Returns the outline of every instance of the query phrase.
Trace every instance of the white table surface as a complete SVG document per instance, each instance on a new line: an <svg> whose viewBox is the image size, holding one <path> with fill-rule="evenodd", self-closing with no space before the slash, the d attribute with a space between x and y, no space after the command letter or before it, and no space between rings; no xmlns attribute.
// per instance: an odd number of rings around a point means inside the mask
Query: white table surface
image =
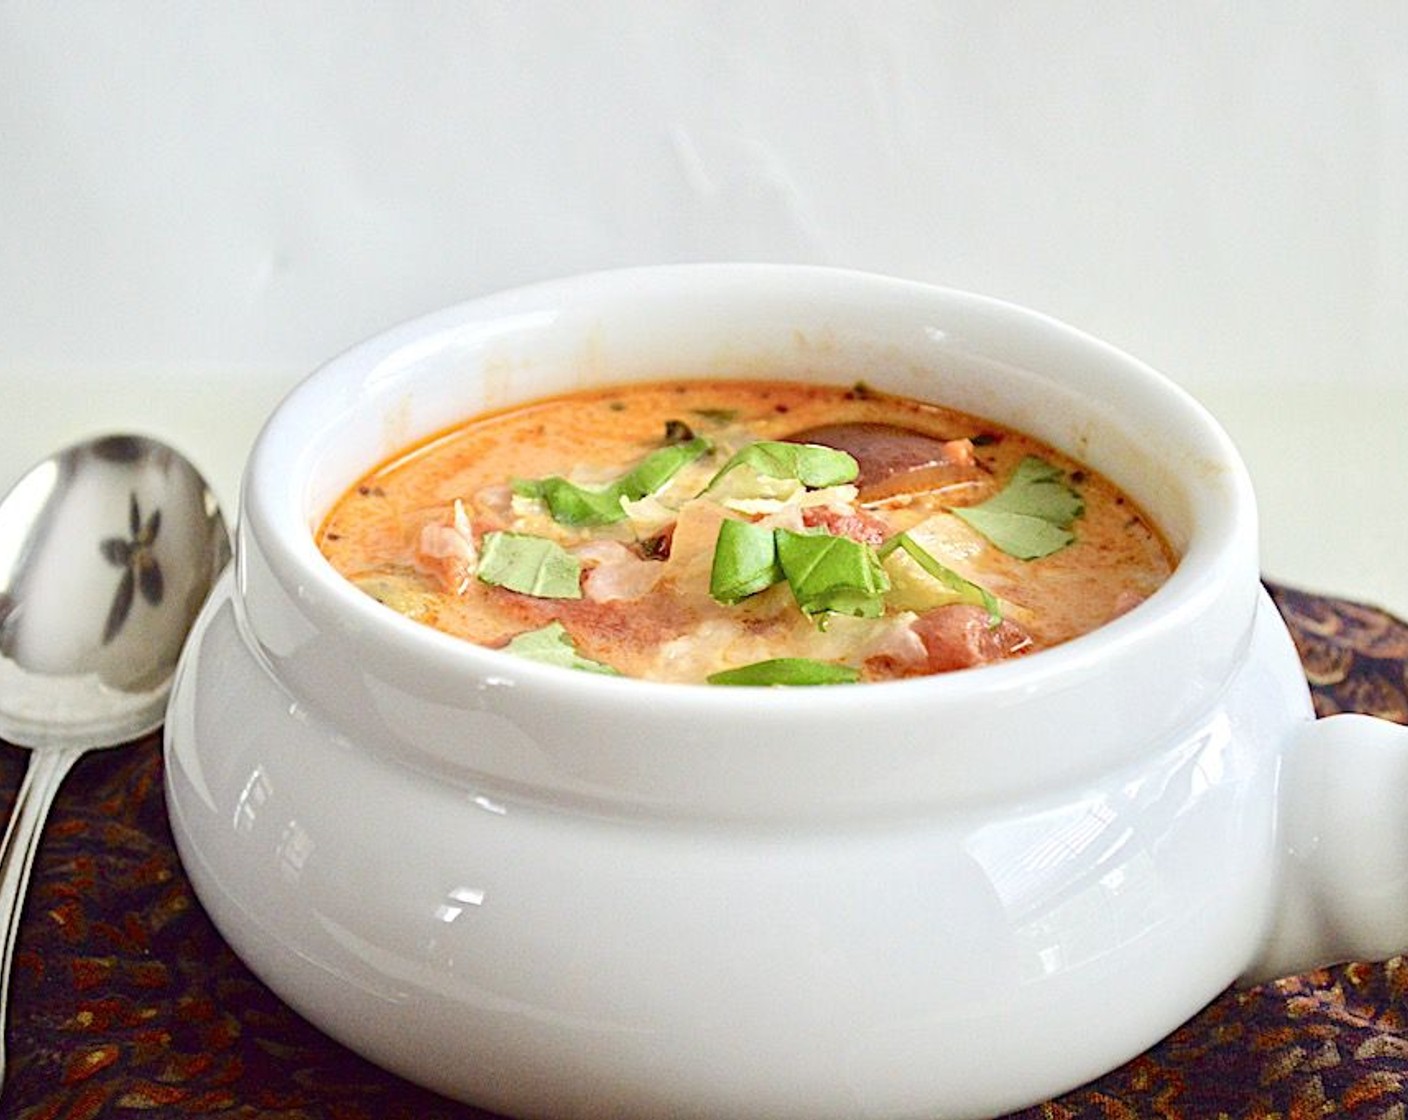
<svg viewBox="0 0 1408 1120"><path fill-rule="evenodd" d="M1324 387L1196 390L1195 395L1222 421L1247 461L1260 502L1263 572L1267 577L1305 589L1356 599L1408 617L1408 386L1328 390ZM234 509L243 461L266 416L298 378L298 373L136 374L101 378L34 376L0 370L0 399L10 423L0 447L0 489L8 489L30 464L64 443L101 431L123 429L158 436L185 452L206 473L227 511Z"/></svg>

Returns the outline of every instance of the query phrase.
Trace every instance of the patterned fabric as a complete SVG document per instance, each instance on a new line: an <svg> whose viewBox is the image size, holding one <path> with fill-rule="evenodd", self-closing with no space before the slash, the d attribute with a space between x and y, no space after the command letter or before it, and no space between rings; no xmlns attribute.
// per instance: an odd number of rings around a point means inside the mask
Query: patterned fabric
<svg viewBox="0 0 1408 1120"><path fill-rule="evenodd" d="M177 859L165 814L159 741L154 735L131 749L90 754L72 771L57 800L38 856L16 951L8 1036L9 1067L0 1116L24 1120L206 1116L271 1120L471 1120L488 1114L446 1101L392 1077L346 1051L299 1018L244 968L202 913ZM1143 1117L1309 1118L1331 1114L1365 1120L1403 1120L1408 1110L1408 962L1400 958L1380 965L1352 964L1224 995L1146 1054L1076 1092L1019 1114L1022 1120ZM1408 724L1408 625L1358 604L1270 588L1297 640L1320 714L1357 709ZM8 813L26 761L24 751L0 743L0 811Z"/></svg>

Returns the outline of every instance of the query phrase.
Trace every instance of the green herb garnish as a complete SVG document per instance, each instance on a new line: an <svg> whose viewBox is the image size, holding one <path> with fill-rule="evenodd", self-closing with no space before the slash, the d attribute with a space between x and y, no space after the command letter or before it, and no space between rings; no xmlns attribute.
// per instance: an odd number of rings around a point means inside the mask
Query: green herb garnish
<svg viewBox="0 0 1408 1120"><path fill-rule="evenodd" d="M859 671L846 665L803 658L778 658L754 663L715 673L706 678L708 683L714 685L759 686L802 686L853 683L859 680Z"/></svg>
<svg viewBox="0 0 1408 1120"><path fill-rule="evenodd" d="M800 609L809 616L832 613L874 618L884 613L883 595L891 585L878 555L871 545L823 532L797 532L786 529L768 529L751 522L729 519L721 522L711 569L710 594L715 600L731 606L785 579Z"/></svg>
<svg viewBox="0 0 1408 1120"><path fill-rule="evenodd" d="M608 675L620 675L618 671L607 665L580 656L569 634L560 622L554 621L541 628L516 635L504 648L507 652L531 660L560 667Z"/></svg>
<svg viewBox="0 0 1408 1120"><path fill-rule="evenodd" d="M650 454L615 484L624 499L638 500L661 489L682 468L710 451L713 445L708 439L696 436L670 445Z"/></svg>
<svg viewBox="0 0 1408 1120"><path fill-rule="evenodd" d="M892 537L881 546L877 553L881 561L897 550L901 550L928 575L940 583L955 595L955 601L983 606L987 611L990 624L995 627L1002 619L1001 610L997 599L990 592L944 565L904 531Z"/></svg>
<svg viewBox="0 0 1408 1120"><path fill-rule="evenodd" d="M603 525L623 519L625 515L621 505L621 494L614 486L601 490L590 490L576 485L561 477L554 476L538 480L514 480L512 486L515 494L541 500L546 506L551 517L560 524L584 527Z"/></svg>
<svg viewBox="0 0 1408 1120"><path fill-rule="evenodd" d="M710 583L710 594L718 602L733 605L750 596L766 589L785 578L778 559L774 530L750 522L728 518L720 523L713 556Z"/></svg>
<svg viewBox="0 0 1408 1120"><path fill-rule="evenodd" d="M873 547L849 538L822 533L801 533L779 528L775 533L778 562L801 610L808 615L831 612L863 617L879 617L884 611L883 594L891 585Z"/></svg>
<svg viewBox="0 0 1408 1120"><path fill-rule="evenodd" d="M573 599L581 597L579 561L554 541L537 536L496 531L487 533L483 537L477 574L480 581L536 597Z"/></svg>
<svg viewBox="0 0 1408 1120"><path fill-rule="evenodd" d="M1025 456L1003 490L985 502L972 506L954 508L952 512L1006 553L1021 559L1035 559L1049 555L1069 545L1076 537L1069 527L1085 508L1082 497L1067 485L1062 471L1038 456Z"/></svg>
<svg viewBox="0 0 1408 1120"><path fill-rule="evenodd" d="M750 467L756 474L775 479L796 479L811 490L853 482L860 470L855 459L846 452L820 445L791 443L779 441L758 441L744 446L731 457L709 482L706 492L733 470L742 466Z"/></svg>
<svg viewBox="0 0 1408 1120"><path fill-rule="evenodd" d="M511 485L516 495L542 500L553 520L569 526L588 527L608 524L625 519L622 501L635 501L657 492L682 468L707 453L713 445L704 437L696 437L660 449L650 454L625 475L605 487L597 489L581 487L557 475L542 479L515 479Z"/></svg>

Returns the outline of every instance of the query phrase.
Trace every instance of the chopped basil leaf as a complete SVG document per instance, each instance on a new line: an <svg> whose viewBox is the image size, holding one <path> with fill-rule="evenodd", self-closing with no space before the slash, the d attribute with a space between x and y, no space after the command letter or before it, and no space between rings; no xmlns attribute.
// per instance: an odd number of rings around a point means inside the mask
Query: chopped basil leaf
<svg viewBox="0 0 1408 1120"><path fill-rule="evenodd" d="M569 526L593 526L607 524L623 519L625 515L620 503L620 495L614 486L603 490L590 490L576 485L563 478L555 476L539 480L513 480L513 492L520 496L539 499L544 502L553 520Z"/></svg>
<svg viewBox="0 0 1408 1120"><path fill-rule="evenodd" d="M713 556L710 581L710 594L717 602L732 605L781 581L784 577L778 561L774 531L751 522L727 518L720 523Z"/></svg>
<svg viewBox="0 0 1408 1120"><path fill-rule="evenodd" d="M560 622L554 621L541 628L516 635L504 648L507 652L532 660L561 667L609 675L620 675L617 670L609 666L580 656L570 636Z"/></svg>
<svg viewBox="0 0 1408 1120"><path fill-rule="evenodd" d="M846 665L803 658L780 658L755 663L715 673L706 678L709 684L747 686L802 686L853 683L859 680L859 671Z"/></svg>
<svg viewBox="0 0 1408 1120"><path fill-rule="evenodd" d="M1071 543L1076 537L1069 527L1084 510L1083 498L1066 484L1062 471L1038 456L1024 457L1004 489L985 502L972 506L953 508L953 512L1004 552L1021 559L1034 559L1050 555Z"/></svg>
<svg viewBox="0 0 1408 1120"><path fill-rule="evenodd" d="M889 587L889 580L873 547L849 538L822 533L800 533L779 528L775 533L778 560L801 610L808 615L830 612L865 617L879 617L884 611L883 594Z"/></svg>
<svg viewBox="0 0 1408 1120"><path fill-rule="evenodd" d="M778 479L796 479L812 490L851 482L858 476L859 468L855 459L846 452L825 446L774 441L757 441L743 447L731 457L709 482L706 491L735 468L746 465L762 476Z"/></svg>
<svg viewBox="0 0 1408 1120"><path fill-rule="evenodd" d="M944 565L906 533L902 532L892 537L879 549L877 554L882 561L897 549L901 550L913 560L927 574L942 584L957 595L957 601L983 606L987 610L991 626L995 626L1003 619L997 598L988 591Z"/></svg>
<svg viewBox="0 0 1408 1120"><path fill-rule="evenodd" d="M707 453L712 445L706 438L695 437L683 442L669 445L650 454L625 475L600 490L581 487L558 476L541 479L514 479L512 487L516 495L542 500L555 521L569 526L586 527L608 524L624 519L622 500L636 501L660 490L682 468Z"/></svg>
<svg viewBox="0 0 1408 1120"><path fill-rule="evenodd" d="M693 437L683 442L672 444L649 455L616 484L625 499L638 500L661 489L680 469L707 453L713 447L710 441L702 437Z"/></svg>
<svg viewBox="0 0 1408 1120"><path fill-rule="evenodd" d="M477 575L482 582L536 597L551 598L581 598L579 561L554 541L530 535L494 531L483 536Z"/></svg>

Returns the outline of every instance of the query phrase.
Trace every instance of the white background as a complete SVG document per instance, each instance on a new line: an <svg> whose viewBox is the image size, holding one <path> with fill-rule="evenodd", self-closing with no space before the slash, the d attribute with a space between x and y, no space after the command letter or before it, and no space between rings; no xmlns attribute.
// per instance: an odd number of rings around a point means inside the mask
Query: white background
<svg viewBox="0 0 1408 1120"><path fill-rule="evenodd" d="M357 3L0 2L0 477L0 490L53 444L111 425L137 426L187 449L232 504L247 444L283 390L326 358L392 322L465 297L548 276L616 265L704 259L788 260L862 268L981 291L1046 310L1141 356L1187 387L1223 420L1249 461L1263 506L1264 569L1271 577L1408 611L1408 3L1083 3L919 2Z"/></svg>

